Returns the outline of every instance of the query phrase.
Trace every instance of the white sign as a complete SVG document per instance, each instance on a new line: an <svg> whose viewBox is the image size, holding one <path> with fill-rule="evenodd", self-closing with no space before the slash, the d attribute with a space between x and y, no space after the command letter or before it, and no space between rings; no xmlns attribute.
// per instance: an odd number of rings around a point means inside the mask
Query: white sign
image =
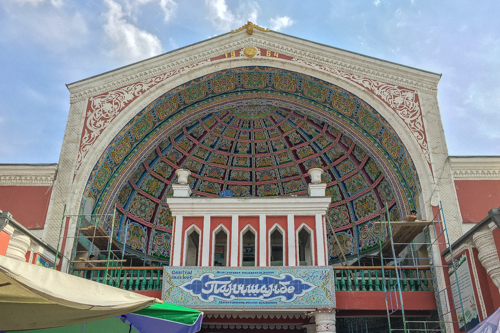
<svg viewBox="0 0 500 333"><path fill-rule="evenodd" d="M466 255L464 253L455 260L455 267L450 266L448 272L451 286L453 301L455 306L455 310L459 323L460 331L465 331L465 324L467 327L467 331L471 329L479 323L479 319L475 297ZM457 276L458 278L458 287L457 284ZM463 312L462 309L461 303L463 306Z"/></svg>

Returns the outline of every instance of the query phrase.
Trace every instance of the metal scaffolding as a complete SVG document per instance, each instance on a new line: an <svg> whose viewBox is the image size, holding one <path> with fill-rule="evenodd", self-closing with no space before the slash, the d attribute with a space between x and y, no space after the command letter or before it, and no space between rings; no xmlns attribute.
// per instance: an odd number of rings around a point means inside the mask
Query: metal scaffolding
<svg viewBox="0 0 500 333"><path fill-rule="evenodd" d="M459 282L458 274L454 274L455 280L441 288L438 279L439 274L446 274L450 267L456 267L443 210L441 202L439 211L431 221L409 222L391 222L388 210L386 205L386 215L387 221L380 222L380 235L379 246L383 280L390 279L397 283L383 283L389 332L447 332L453 329L453 325L459 325L461 320L465 320L465 316ZM414 283L415 279L428 282L424 285L431 285L434 291L438 313L438 320L412 320L406 316L402 292L406 290L406 285ZM404 229L409 229L416 223L426 223L424 231L426 236L423 242L415 242L411 233ZM441 265L441 258L436 258L435 249L440 256L440 245L443 245L450 250L451 260L450 265ZM459 301L452 304L447 296L454 284L458 293ZM421 261L429 261L430 275L419 271L423 266ZM415 248L426 247L428 257L419 257ZM387 274L385 267L386 263L394 267L394 276ZM407 248L407 256L401 259L400 250ZM396 315L402 319L397 321L399 325L393 325L393 319ZM383 230L388 232L388 241L384 243ZM409 273L417 276L409 276L406 267L417 268ZM398 239L411 237L411 242L402 242ZM459 321L451 320L453 312ZM404 234L399 237L394 237L397 232ZM465 332L467 332L467 326L463 321ZM389 246L390 251L386 251ZM458 308L454 305L458 303Z"/></svg>
<svg viewBox="0 0 500 333"><path fill-rule="evenodd" d="M61 227L61 234L59 244L68 243L73 243L71 255L68 261L70 265L68 273L73 274L102 283L130 290L141 290L146 288L143 284L158 284L161 276L158 272L164 266L168 266L169 262L146 254L127 245L130 238L129 231L129 220L116 221L116 208L112 214L97 214L63 215L63 223ZM64 222L67 218L77 226L74 234L63 235ZM96 258L92 260L88 259L92 254Z"/></svg>

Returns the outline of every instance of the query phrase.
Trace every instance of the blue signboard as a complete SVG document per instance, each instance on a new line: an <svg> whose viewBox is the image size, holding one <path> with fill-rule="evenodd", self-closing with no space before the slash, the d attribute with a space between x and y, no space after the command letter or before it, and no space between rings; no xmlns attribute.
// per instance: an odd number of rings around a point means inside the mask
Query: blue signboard
<svg viewBox="0 0 500 333"><path fill-rule="evenodd" d="M36 261L36 265L41 266L48 268L53 268L54 266L54 265L46 260L40 256L37 256Z"/></svg>
<svg viewBox="0 0 500 333"><path fill-rule="evenodd" d="M285 308L302 308L306 309L319 308L335 308L335 295L332 269L328 267L305 267L177 267L164 267L162 299L167 302L198 309L219 308L229 308L233 309L242 308L274 309Z"/></svg>

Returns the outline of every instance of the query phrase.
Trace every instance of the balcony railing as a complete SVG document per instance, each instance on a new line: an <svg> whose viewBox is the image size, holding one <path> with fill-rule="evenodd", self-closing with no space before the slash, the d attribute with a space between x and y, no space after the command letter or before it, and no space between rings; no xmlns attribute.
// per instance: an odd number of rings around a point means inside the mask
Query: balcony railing
<svg viewBox="0 0 500 333"><path fill-rule="evenodd" d="M163 272L163 267L109 267L106 275L106 267L84 267L74 269L75 274L81 277L101 283L131 291L150 291L161 290L162 286ZM397 281L395 268L390 266L384 266L384 275L381 266L367 266L363 267L353 266L334 266L335 286L335 290L340 291L384 291L384 286L389 290L396 290L397 286ZM417 267L405 267L399 268L399 277L402 291L433 291L429 266L419 266Z"/></svg>
<svg viewBox="0 0 500 333"><path fill-rule="evenodd" d="M162 286L163 271L163 267L108 267L106 276L106 267L85 267L83 268L75 268L74 270L75 274L81 277L101 283L131 291L148 291L161 290Z"/></svg>
<svg viewBox="0 0 500 333"><path fill-rule="evenodd" d="M384 285L387 290L397 290L397 282L396 271L394 267L388 266L383 267L384 273L381 266L372 266L362 267L351 266L347 267L343 266L340 267L334 266L335 288L338 291L384 291ZM413 267L404 267L398 268L400 282L402 291L428 291L432 290L432 280L430 268L427 266L417 266Z"/></svg>

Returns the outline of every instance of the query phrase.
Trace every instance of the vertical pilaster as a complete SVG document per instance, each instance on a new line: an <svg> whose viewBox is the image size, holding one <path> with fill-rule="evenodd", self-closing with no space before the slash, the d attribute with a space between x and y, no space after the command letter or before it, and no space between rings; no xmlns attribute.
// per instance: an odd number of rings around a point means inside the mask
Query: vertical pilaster
<svg viewBox="0 0 500 333"><path fill-rule="evenodd" d="M239 241L239 221L238 223L239 216L237 215L232 215L232 221L231 242L231 257L230 266L235 267L239 266L238 265Z"/></svg>
<svg viewBox="0 0 500 333"><path fill-rule="evenodd" d="M288 214L287 217L287 221L288 249L288 266L296 266L296 259L295 230L294 215L292 214Z"/></svg>
<svg viewBox="0 0 500 333"><path fill-rule="evenodd" d="M267 246L267 237L268 237L266 225L266 215L260 214L259 217L259 266L267 266L267 255L268 257L267 251L268 247Z"/></svg>
<svg viewBox="0 0 500 333"><path fill-rule="evenodd" d="M202 261L201 266L209 266L210 260L210 253L211 225L211 220L210 215L205 215L204 217L203 230L203 236Z"/></svg>
<svg viewBox="0 0 500 333"><path fill-rule="evenodd" d="M180 266L181 264L182 243L183 223L183 216L175 216L174 235L173 251L173 255L172 266Z"/></svg>
<svg viewBox="0 0 500 333"><path fill-rule="evenodd" d="M336 321L335 310L331 309L333 310L319 311L315 312L316 332L317 333L329 333L336 332Z"/></svg>
<svg viewBox="0 0 500 333"><path fill-rule="evenodd" d="M324 231L323 222L323 218L321 214L316 214L315 217L316 240L317 248L317 260L318 258L317 265L320 266L326 266L325 251Z"/></svg>

